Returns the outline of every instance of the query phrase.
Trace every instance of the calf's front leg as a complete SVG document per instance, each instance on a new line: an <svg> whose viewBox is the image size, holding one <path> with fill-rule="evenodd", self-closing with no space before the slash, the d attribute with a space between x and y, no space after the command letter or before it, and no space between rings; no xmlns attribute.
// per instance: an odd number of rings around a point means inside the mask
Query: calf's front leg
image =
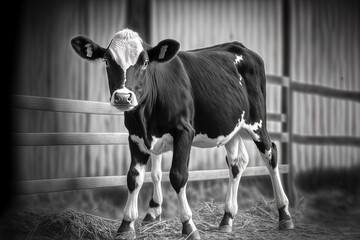
<svg viewBox="0 0 360 240"><path fill-rule="evenodd" d="M147 211L147 213L144 219L143 220L144 223L147 223L156 221L161 220L161 214L162 210L161 206L163 201L163 197L162 193L161 184L162 173L161 166L162 157L161 153L160 155L151 154L151 176L153 183L153 194L152 198L149 203L149 207Z"/></svg>
<svg viewBox="0 0 360 240"><path fill-rule="evenodd" d="M136 239L135 225L135 221L138 217L138 195L144 181L145 171L145 167L148 160L150 156L141 152L135 143L129 138L129 143L131 155L131 164L127 176L128 197L126 205L124 210L122 223L117 231L115 238L116 240L123 239Z"/></svg>
<svg viewBox="0 0 360 240"><path fill-rule="evenodd" d="M186 239L200 239L199 233L192 219L192 212L188 203L186 193L186 187L188 179L188 168L191 145L194 135L193 129L189 129L176 132L174 138L174 149L172 165L170 171L170 182L177 194L178 201L180 213L180 219L183 225L182 234Z"/></svg>

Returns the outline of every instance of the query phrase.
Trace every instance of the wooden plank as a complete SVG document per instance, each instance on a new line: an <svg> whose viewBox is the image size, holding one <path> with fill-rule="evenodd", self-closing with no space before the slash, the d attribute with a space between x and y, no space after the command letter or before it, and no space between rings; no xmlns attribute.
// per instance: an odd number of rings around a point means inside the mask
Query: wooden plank
<svg viewBox="0 0 360 240"><path fill-rule="evenodd" d="M128 133L91 133L75 132L73 133L19 133L13 134L13 145L18 146L47 146L70 145L124 145L128 144Z"/></svg>
<svg viewBox="0 0 360 240"><path fill-rule="evenodd" d="M269 132L269 135L272 140L277 140L281 142L287 142L289 141L289 137L288 133L274 132ZM240 130L241 136L244 140L252 140L252 138L247 134L245 130Z"/></svg>
<svg viewBox="0 0 360 240"><path fill-rule="evenodd" d="M274 75L268 74L266 76L267 82L268 84L272 84L284 86L285 87L289 86L289 78L285 76L278 75Z"/></svg>
<svg viewBox="0 0 360 240"><path fill-rule="evenodd" d="M20 181L15 182L15 195L33 194L54 192L69 191L89 189L103 188L123 186L126 186L127 182L127 176L123 175L124 176L112 176L90 177L71 178L38 180ZM188 181L198 181L222 179L228 178L229 170L227 169L220 169L218 170L210 170L190 171ZM257 176L268 175L267 167L263 166L257 167L250 167L246 169L243 174L243 177ZM288 173L289 169L289 165L279 165L279 171L281 174ZM148 183L152 182L150 172L145 172L144 183ZM169 182L169 172L162 172L162 181Z"/></svg>
<svg viewBox="0 0 360 240"><path fill-rule="evenodd" d="M30 110L51 111L56 112L79 113L95 114L108 115L123 115L124 112L116 109L106 102L101 102L80 100L76 100L57 98L44 97L24 95L12 95L12 107L15 108L26 109ZM267 117L269 121L279 121L283 122L287 120L287 116L283 114L273 113L268 113Z"/></svg>
<svg viewBox="0 0 360 240"><path fill-rule="evenodd" d="M335 98L353 101L360 101L360 92L341 90L322 86L311 84L306 84L298 82L291 82L293 92L294 91L299 92L307 94L314 94L319 95L324 97Z"/></svg>
<svg viewBox="0 0 360 240"><path fill-rule="evenodd" d="M285 122L289 119L288 118L286 114L272 113L267 113L267 120L270 121L281 122Z"/></svg>
<svg viewBox="0 0 360 240"><path fill-rule="evenodd" d="M12 95L12 107L16 108L33 110L48 111L60 112L79 113L102 114L103 115L123 115L123 112L113 107L108 103L104 102L87 101L81 100L76 100L57 98L44 97L23 95Z"/></svg>
<svg viewBox="0 0 360 240"><path fill-rule="evenodd" d="M334 145L351 146L360 147L360 137L339 136L306 136L302 135L294 134L292 138L293 142L298 144L313 145L313 144L320 145Z"/></svg>
<svg viewBox="0 0 360 240"><path fill-rule="evenodd" d="M17 133L13 134L12 143L15 146L53 146L76 145L124 145L128 144L128 133L100 133L78 132L73 132L69 133ZM288 141L288 137L287 133L270 132L270 138L278 140L284 142ZM242 134L244 139L251 140L251 138L247 133Z"/></svg>

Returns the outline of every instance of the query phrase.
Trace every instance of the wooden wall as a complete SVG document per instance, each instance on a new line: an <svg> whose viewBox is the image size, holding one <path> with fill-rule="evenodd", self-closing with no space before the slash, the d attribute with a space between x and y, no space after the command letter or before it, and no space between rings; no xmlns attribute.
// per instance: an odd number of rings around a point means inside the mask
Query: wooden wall
<svg viewBox="0 0 360 240"><path fill-rule="evenodd" d="M20 94L100 101L108 101L109 95L105 70L101 63L92 63L84 61L74 54L69 43L71 38L80 34L89 36L103 46L107 46L113 34L127 26L128 19L135 16L127 16L127 0L98 1L94 0L70 1L37 1L25 2L22 12L18 55L20 56L18 76L14 86L14 94ZM283 71L282 0L151 0L149 5L150 9L150 43L155 44L163 38L174 38L180 42L182 51L228 41L240 41L264 58L267 73L281 75ZM291 12L290 71L292 80L342 89L360 90L359 67L359 4L351 1L309 1L300 1L290 0ZM129 155L127 147L115 146L74 146L72 147L18 147L13 149L18 154L16 167L20 169L18 179L30 179L125 174L129 163ZM360 115L360 104L303 94L295 94L293 107L294 111L294 132L300 134L341 135L360 136L360 127L357 120ZM126 132L121 117L107 116L91 116L84 114L49 113L17 110L13 118L16 123L16 132L55 132L59 131L86 132ZM319 166L342 165L347 166L359 164L359 147L295 145L293 157L297 171ZM193 148L192 153L191 169L209 168L226 168L223 149L200 150ZM269 112L281 112L281 96L279 87L268 85L267 99ZM246 142L251 158L250 165L259 164L259 156L251 142ZM268 123L269 130L281 130L280 125L273 123ZM169 163L164 163L165 169L169 167Z"/></svg>

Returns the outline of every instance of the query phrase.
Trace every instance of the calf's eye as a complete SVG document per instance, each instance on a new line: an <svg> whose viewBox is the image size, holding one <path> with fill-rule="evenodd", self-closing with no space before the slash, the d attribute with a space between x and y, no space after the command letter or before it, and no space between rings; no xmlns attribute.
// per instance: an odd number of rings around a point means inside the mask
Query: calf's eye
<svg viewBox="0 0 360 240"><path fill-rule="evenodd" d="M150 60L145 60L143 65L141 69L144 70L147 68L149 61Z"/></svg>
<svg viewBox="0 0 360 240"><path fill-rule="evenodd" d="M102 62L106 63L105 64L106 69L108 67L109 67L108 61L104 58L103 60L102 58Z"/></svg>

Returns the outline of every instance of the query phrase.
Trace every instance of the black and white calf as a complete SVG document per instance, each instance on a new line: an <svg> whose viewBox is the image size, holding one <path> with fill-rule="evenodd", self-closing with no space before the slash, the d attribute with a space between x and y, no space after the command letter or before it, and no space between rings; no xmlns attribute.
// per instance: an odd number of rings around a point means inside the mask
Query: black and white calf
<svg viewBox="0 0 360 240"><path fill-rule="evenodd" d="M122 222L115 239L135 238L134 222L138 217L138 194L143 183L146 164L151 156L152 168L152 177L154 185L153 197L150 202L148 212L144 221L154 221L160 218L163 198L161 191L161 153L172 150L173 156L170 172L170 182L177 194L181 220L183 224L182 233L191 239L201 239L192 219L192 213L187 201L186 192L189 158L191 146L206 148L224 146L227 152L226 161L229 168L229 181L223 218L220 224L220 231L231 232L233 219L238 210L237 195L240 178L248 163L249 158L239 131L244 128L252 137L270 173L279 214L279 229L290 229L294 227L288 209L288 200L283 190L277 165L277 146L270 140L266 127L266 81L263 61L258 55L240 43L233 42L191 51L179 51L179 42L169 39L159 42L157 46L151 47L143 41L136 32L126 29L115 34L108 47L103 48L85 36L74 37L71 42L73 48L80 57L90 60L100 59L105 63L111 97L110 101L113 106L125 112L125 124L129 132L129 145L131 153L131 164L127 175L128 197Z"/></svg>

